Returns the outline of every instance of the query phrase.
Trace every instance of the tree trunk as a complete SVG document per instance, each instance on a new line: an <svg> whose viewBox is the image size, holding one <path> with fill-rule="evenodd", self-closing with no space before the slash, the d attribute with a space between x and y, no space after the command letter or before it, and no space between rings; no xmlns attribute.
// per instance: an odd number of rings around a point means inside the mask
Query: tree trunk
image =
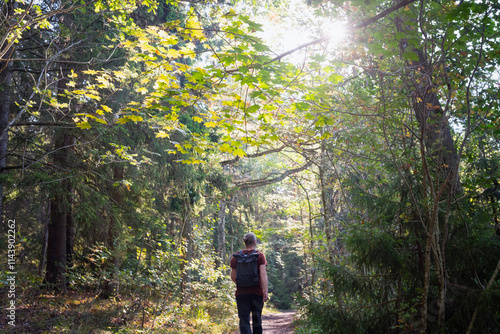
<svg viewBox="0 0 500 334"><path fill-rule="evenodd" d="M181 233L181 241L179 245L184 248L182 254L183 254L181 263L180 268L182 276L180 288L182 297L181 304L188 304L190 301L190 289L191 277L190 272L192 272L188 269L190 262L191 264L193 249L191 234L192 230L192 225L189 219L190 210L189 197L185 201L182 214L182 221L183 221Z"/></svg>
<svg viewBox="0 0 500 334"><path fill-rule="evenodd" d="M66 226L67 214L65 209L64 196L60 190L55 190L51 202L51 219L48 230L47 263L44 285L50 290L66 293L66 281L65 277L66 271Z"/></svg>
<svg viewBox="0 0 500 334"><path fill-rule="evenodd" d="M67 193L68 191L67 197L67 201L68 207L66 217L66 258L67 268L71 269L73 266L74 244L76 232L76 229L73 218L73 189L72 185L68 181Z"/></svg>
<svg viewBox="0 0 500 334"><path fill-rule="evenodd" d="M66 281L65 277L66 273L67 255L67 233L68 219L72 216L67 214L71 212L70 202L68 204L68 197L71 193L71 181L67 178L67 173L63 173L63 179L58 186L54 186L52 190L51 209L51 221L49 225L49 229L47 253L47 269L44 282L49 289L53 289L58 292L66 292ZM74 147L75 142L75 138L70 134L68 129L64 129L56 134L56 138L54 147L53 162L54 166L60 170L70 167L70 149Z"/></svg>
<svg viewBox="0 0 500 334"><path fill-rule="evenodd" d="M321 147L321 162L319 168L319 172L321 192L321 197L323 208L323 216L325 227L325 231L327 242L328 257L330 264L334 264L334 254L332 232L331 225L330 204L327 200L327 186L325 178L326 162L326 157L325 142L323 139Z"/></svg>
<svg viewBox="0 0 500 334"><path fill-rule="evenodd" d="M6 165L8 150L8 126L11 103L12 64L9 60L14 50L15 49L11 48L5 52L4 60L0 61L0 173L3 173ZM16 2L11 0L4 4L4 9L1 14L8 19L13 13ZM3 210L3 200L4 184L0 182L0 217L2 216ZM0 50L3 55L4 45L0 45Z"/></svg>
<svg viewBox="0 0 500 334"><path fill-rule="evenodd" d="M432 261L434 261L438 291L437 308L436 312L438 332L445 332L444 320L447 284L445 256L444 251L448 232L447 217L443 219L438 215L439 207L445 200L452 201L457 193L462 192L459 175L459 159L448 120L447 110L442 106L437 92L438 88L434 78L442 74L435 72L438 67L429 60L425 49L409 46L404 39L400 44L402 53L413 52L418 56L418 60L409 61L407 70L403 79L411 95L411 104L415 117L418 122L421 145L421 156L423 164L423 198L428 197L432 206L429 213L422 219L427 236L425 250L423 290L421 298L420 333L426 333L429 313L428 300L431 282ZM397 31L408 33L407 18L400 16L397 23ZM443 232L439 231L442 225Z"/></svg>
<svg viewBox="0 0 500 334"><path fill-rule="evenodd" d="M40 277L43 275L43 271L45 267L47 253L48 239L49 232L48 230L50 222L51 207L51 203L49 198L47 204L42 207L41 220L43 222L44 230L42 245L42 249L40 257L40 262L38 270L38 274Z"/></svg>
<svg viewBox="0 0 500 334"><path fill-rule="evenodd" d="M223 200L220 201L218 217L217 234L218 250L218 254L220 258L222 263L225 263L226 259L225 258L225 249L226 237L225 233L226 209L226 202Z"/></svg>
<svg viewBox="0 0 500 334"><path fill-rule="evenodd" d="M171 240L171 249L174 250L176 246L175 245L175 234L176 227L178 224L178 217L176 213L172 212L171 212L169 216L168 222L169 222L166 227L166 234Z"/></svg>
<svg viewBox="0 0 500 334"><path fill-rule="evenodd" d="M308 217L309 239L309 251L311 258L310 269L311 267L311 275L309 279L308 273L307 256L306 251L307 247L304 247L305 276L306 280L306 286L311 287L310 293L311 297L314 296L314 292L313 288L315 280L315 264L314 241L314 234L313 223L314 219L312 213L312 207L309 195L306 188L302 184L298 179L291 178L295 183L300 186L306 196L308 207ZM300 205L300 213L301 221L303 221L303 212L302 205Z"/></svg>
<svg viewBox="0 0 500 334"><path fill-rule="evenodd" d="M107 248L111 256L106 265L106 269L109 273L109 275L103 284L103 290L101 296L103 298L108 298L119 294L119 283L117 274L120 264L118 252L118 247L119 225L118 212L112 212L108 221L108 232L106 242ZM115 164L113 168L113 179L114 183L111 187L111 197L113 205L117 207L117 211L120 211L123 204L122 187L114 185L124 179L124 169L123 165Z"/></svg>
<svg viewBox="0 0 500 334"><path fill-rule="evenodd" d="M461 187L458 172L459 159L452 135L446 112L442 107L436 92L437 87L431 80L434 74L425 54L422 50L413 49L413 52L418 53L419 61L411 63L412 79L414 90L412 98L412 105L416 118L420 125L420 132L424 140L426 150L429 154L429 161L433 161L432 170L441 178L437 178L436 191L441 183L446 183L446 193L461 192ZM445 192L440 192L441 196L435 199L440 200ZM438 191L435 195L439 195Z"/></svg>

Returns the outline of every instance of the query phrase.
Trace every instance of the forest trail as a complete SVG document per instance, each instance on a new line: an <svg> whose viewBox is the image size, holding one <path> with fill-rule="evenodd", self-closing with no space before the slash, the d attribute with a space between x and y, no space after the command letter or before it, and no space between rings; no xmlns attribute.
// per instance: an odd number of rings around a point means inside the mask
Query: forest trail
<svg viewBox="0 0 500 334"><path fill-rule="evenodd" d="M266 314L262 316L263 333L270 334L293 334L293 329L292 322L295 315L295 311L288 311L286 312L272 313Z"/></svg>
<svg viewBox="0 0 500 334"><path fill-rule="evenodd" d="M262 315L262 319L263 331L264 334L293 334L293 324L292 326L293 319L296 313L295 311L284 311L282 312L274 313L270 313ZM236 331L231 334L240 334L239 330Z"/></svg>

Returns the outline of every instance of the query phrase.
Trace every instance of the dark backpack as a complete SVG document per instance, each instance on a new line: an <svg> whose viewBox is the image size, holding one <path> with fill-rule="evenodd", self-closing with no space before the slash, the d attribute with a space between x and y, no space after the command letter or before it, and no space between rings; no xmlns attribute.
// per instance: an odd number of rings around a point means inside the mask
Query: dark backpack
<svg viewBox="0 0 500 334"><path fill-rule="evenodd" d="M236 283L237 287L250 287L258 285L259 283L258 261L259 253L255 250L247 254L246 254L242 250L232 255L237 259L236 277Z"/></svg>

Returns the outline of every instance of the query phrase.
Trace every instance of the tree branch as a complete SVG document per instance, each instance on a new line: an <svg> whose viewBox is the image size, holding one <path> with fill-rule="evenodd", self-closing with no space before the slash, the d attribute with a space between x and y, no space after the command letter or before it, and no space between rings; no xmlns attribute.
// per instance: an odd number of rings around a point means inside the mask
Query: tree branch
<svg viewBox="0 0 500 334"><path fill-rule="evenodd" d="M302 171L306 169L312 165L312 160L309 160L307 163L300 167L286 171L279 176L274 178L268 179L267 178L238 183L235 183L235 188L242 189L247 189L259 187L279 182L291 175Z"/></svg>
<svg viewBox="0 0 500 334"><path fill-rule="evenodd" d="M11 125L11 127L28 126L51 126L64 127L62 126L74 127L74 124L68 123L64 124L66 123L47 122L16 122Z"/></svg>
<svg viewBox="0 0 500 334"><path fill-rule="evenodd" d="M245 157L248 158L254 158L262 156L273 153L276 153L281 151L287 146L283 145L281 147L265 151L253 154L246 155ZM229 164L233 164L239 161L240 157L238 156L233 159L220 162L220 165L223 167Z"/></svg>
<svg viewBox="0 0 500 334"><path fill-rule="evenodd" d="M365 21L364 21L357 25L346 28L346 32L353 32L360 29L365 28L369 25L375 22L400 8L405 6L416 1L417 0L405 0L385 10L371 18ZM331 37L325 37L309 42L301 45L293 49L279 55L274 58L266 64L278 61L287 56L297 51L310 46L325 42L331 39Z"/></svg>
<svg viewBox="0 0 500 334"><path fill-rule="evenodd" d="M484 290L485 291L489 289L493 284L495 281L496 277L498 274L500 270L500 260L499 260L495 269L492 276L489 281L488 284ZM476 307L466 333L469 334L470 334L473 328L474 323L477 317L478 312L479 308L479 305Z"/></svg>

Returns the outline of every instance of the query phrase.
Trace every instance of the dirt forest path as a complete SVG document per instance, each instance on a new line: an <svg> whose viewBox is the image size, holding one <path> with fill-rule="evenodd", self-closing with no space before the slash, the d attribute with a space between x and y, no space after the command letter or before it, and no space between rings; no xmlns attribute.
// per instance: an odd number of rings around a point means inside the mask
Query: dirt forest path
<svg viewBox="0 0 500 334"><path fill-rule="evenodd" d="M293 334L293 329L292 322L295 315L295 311L287 311L289 312L270 313L262 316L263 332L265 334Z"/></svg>

